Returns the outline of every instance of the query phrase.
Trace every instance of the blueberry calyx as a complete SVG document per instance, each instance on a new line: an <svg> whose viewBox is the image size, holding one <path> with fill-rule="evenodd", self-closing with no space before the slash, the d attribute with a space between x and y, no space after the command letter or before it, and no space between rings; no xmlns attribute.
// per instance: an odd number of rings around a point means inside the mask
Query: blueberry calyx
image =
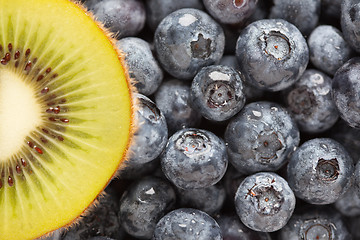
<svg viewBox="0 0 360 240"><path fill-rule="evenodd" d="M297 114L302 114L308 116L310 116L314 111L313 109L317 107L317 104L316 99L313 93L314 92L309 91L307 87L305 86L301 86L301 87L293 89L288 95L287 99L290 110Z"/></svg>
<svg viewBox="0 0 360 240"><path fill-rule="evenodd" d="M319 223L316 219L310 219L312 220L308 220L303 223L300 229L300 235L304 240L317 239L325 239L332 240L334 235L334 227L331 223L329 224L323 224Z"/></svg>
<svg viewBox="0 0 360 240"><path fill-rule="evenodd" d="M284 201L284 199L281 193L275 189L272 185L268 186L269 185L259 185L255 184L253 188L249 190L249 192L246 196L250 196L253 204L257 212L264 215L273 215L279 212Z"/></svg>
<svg viewBox="0 0 360 240"><path fill-rule="evenodd" d="M207 103L210 108L224 108L222 109L227 110L229 109L234 105L234 101L232 101L234 98L234 89L233 89L228 85L220 81L216 81L210 84L209 84L206 90L205 94L205 98L208 99Z"/></svg>
<svg viewBox="0 0 360 240"><path fill-rule="evenodd" d="M148 118L149 119L155 122L159 120L160 120L161 116L161 112L160 111L155 104L149 101L144 100L146 99L139 98L140 102L141 105L148 108L152 114L153 115L149 115Z"/></svg>
<svg viewBox="0 0 360 240"><path fill-rule="evenodd" d="M269 163L273 160L278 158L278 154L277 153L282 150L284 150L284 146L278 134L274 131L270 132L266 131L266 132L262 131L258 136L256 141L254 151L255 149L255 154L256 160L260 162L261 163Z"/></svg>
<svg viewBox="0 0 360 240"><path fill-rule="evenodd" d="M184 154L188 156L191 155L202 154L207 151L209 151L210 147L208 144L210 140L206 135L199 132L192 131L188 131L180 136L176 141L175 145L177 149L181 150Z"/></svg>
<svg viewBox="0 0 360 240"><path fill-rule="evenodd" d="M204 37L202 33L198 34L198 40L194 41L191 42L191 49L192 55L194 58L198 58L205 59L209 58L209 57L211 53L211 39L205 38Z"/></svg>
<svg viewBox="0 0 360 240"><path fill-rule="evenodd" d="M271 56L280 61L285 59L290 55L291 51L291 46L289 40L285 35L278 31L271 31L267 33L265 31L260 39L261 41L262 39L262 47L267 55Z"/></svg>
<svg viewBox="0 0 360 240"><path fill-rule="evenodd" d="M321 157L318 162L316 168L317 175L320 180L325 181L334 181L338 178L339 174L339 165L337 159L335 158L328 160L322 159Z"/></svg>

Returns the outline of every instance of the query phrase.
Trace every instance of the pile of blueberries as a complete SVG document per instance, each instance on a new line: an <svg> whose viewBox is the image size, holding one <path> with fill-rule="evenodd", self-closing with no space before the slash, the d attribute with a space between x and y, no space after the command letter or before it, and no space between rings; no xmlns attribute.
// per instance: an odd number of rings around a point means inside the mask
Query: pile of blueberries
<svg viewBox="0 0 360 240"><path fill-rule="evenodd" d="M67 240L109 240L113 239L196 240L230 239L249 240L341 240L360 239L360 105L360 41L360 0L119 0L83 0L85 6L118 38L117 47L125 53L131 77L135 80L138 92L135 96L140 104L135 115L139 124L126 166L106 189L106 196L100 199L98 207L83 218L80 223L65 233L55 232L52 238Z"/></svg>

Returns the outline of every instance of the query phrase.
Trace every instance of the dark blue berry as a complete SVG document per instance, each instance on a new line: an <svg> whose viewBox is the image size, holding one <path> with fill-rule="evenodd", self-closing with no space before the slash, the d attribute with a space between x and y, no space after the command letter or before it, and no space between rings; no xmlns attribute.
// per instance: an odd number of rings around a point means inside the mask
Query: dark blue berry
<svg viewBox="0 0 360 240"><path fill-rule="evenodd" d="M180 130L170 137L164 151L161 156L161 163L163 171L166 177L178 187L183 189L202 188L208 187L215 184L220 181L227 169L228 161L225 144L222 139L221 139L211 132L206 130L191 128Z"/></svg>
<svg viewBox="0 0 360 240"><path fill-rule="evenodd" d="M332 95L335 103L342 119L344 120L352 127L360 128L360 78L358 77L360 73L360 57L355 57L346 62L343 66L338 69L334 76L332 83Z"/></svg>
<svg viewBox="0 0 360 240"><path fill-rule="evenodd" d="M295 123L292 119L287 111L281 106L275 103L261 101L263 102L254 102L247 105L230 121L225 131L225 140L228 145L229 160L232 164L239 172L248 174L260 171L275 171L285 164L289 157L298 145L300 140L299 131Z"/></svg>
<svg viewBox="0 0 360 240"><path fill-rule="evenodd" d="M310 35L308 39L308 43L310 55L310 61L315 67L328 74L334 75L337 69L350 59L352 53L352 49L350 47L343 38L341 32L336 28L332 26L328 25L320 25L313 30Z"/></svg>
<svg viewBox="0 0 360 240"><path fill-rule="evenodd" d="M315 133L322 132L332 127L338 119L338 112L331 95L331 79L322 72L308 68L297 82L285 91L285 101L287 105L287 109L291 112L294 119L297 123L300 130L310 133Z"/></svg>
<svg viewBox="0 0 360 240"><path fill-rule="evenodd" d="M119 219L125 231L131 235L139 238L150 239L153 234L156 224L166 213L174 207L176 197L175 192L171 184L159 178L151 177L146 177L132 184L124 193L120 201Z"/></svg>
<svg viewBox="0 0 360 240"><path fill-rule="evenodd" d="M190 105L190 87L186 83L179 80L172 79L174 80L167 81L163 83L155 94L155 100L156 104L161 111L164 115L167 123L168 128L170 133L173 133L178 130L188 127L198 127L200 123L201 119L201 114L193 109Z"/></svg>
<svg viewBox="0 0 360 240"><path fill-rule="evenodd" d="M213 17L219 22L223 24L243 24L255 11L258 0L203 0L204 5L209 14Z"/></svg>
<svg viewBox="0 0 360 240"><path fill-rule="evenodd" d="M118 48L124 52L126 62L130 76L135 80L135 85L138 91L143 94L147 96L153 94L157 90L161 83L163 79L163 74L162 70L153 55L149 43L139 38L132 37L128 37L120 40L116 44Z"/></svg>
<svg viewBox="0 0 360 240"><path fill-rule="evenodd" d="M276 231L284 227L292 215L295 208L296 199L294 194L285 180L277 174L269 172L260 172L246 177L239 187L235 197L235 205L237 213L243 223L252 230L264 232L271 232Z"/></svg>
<svg viewBox="0 0 360 240"><path fill-rule="evenodd" d="M334 140L329 138L314 138L303 143L294 153L291 157L287 169L289 186L293 189L296 196L312 204L328 204L333 203L339 199L346 191L350 185L350 180L353 174L354 170L353 162L350 156L342 145Z"/></svg>
<svg viewBox="0 0 360 240"><path fill-rule="evenodd" d="M241 76L239 72L229 67L221 65L212 65L201 69L197 74L192 82L191 89L191 99L192 107L199 112L207 119L215 121L223 121L228 119L238 113L245 103L245 98Z"/></svg>
<svg viewBox="0 0 360 240"><path fill-rule="evenodd" d="M190 240L222 240L221 230L219 226L214 219L204 212L195 209L187 208L181 208L173 211L164 216L157 224L154 233L153 240L169 240L173 239Z"/></svg>
<svg viewBox="0 0 360 240"><path fill-rule="evenodd" d="M355 51L360 52L360 2L357 0L344 0L342 1L341 10L341 29L343 33L344 38Z"/></svg>
<svg viewBox="0 0 360 240"><path fill-rule="evenodd" d="M138 107L136 111L136 119L138 126L134 134L134 140L133 140L136 144L131 145L130 149L129 160L130 164L140 164L152 161L159 156L165 146L167 142L168 136L167 126L166 121L164 116L154 103L150 99L145 96L141 94L134 94L138 101Z"/></svg>
<svg viewBox="0 0 360 240"><path fill-rule="evenodd" d="M223 55L225 42L224 33L220 25L213 20L209 15L202 11L196 9L186 8L175 11L161 21L156 30L154 38L156 52L159 60L163 68L174 77L181 79L191 79L202 67L218 63Z"/></svg>
<svg viewBox="0 0 360 240"><path fill-rule="evenodd" d="M335 206L338 211L343 215L348 217L352 217L359 216L360 214L360 195L358 192L357 186L355 184L353 181L351 187L347 190L345 194L344 194L335 202Z"/></svg>
<svg viewBox="0 0 360 240"><path fill-rule="evenodd" d="M241 33L238 39L236 49L236 56L239 63L240 71L245 75L245 79L248 83L260 88L271 91L277 91L282 90L288 87L298 80L306 69L309 59L309 53L306 41L299 30L293 24L281 19L263 19L252 23L245 28Z"/></svg>

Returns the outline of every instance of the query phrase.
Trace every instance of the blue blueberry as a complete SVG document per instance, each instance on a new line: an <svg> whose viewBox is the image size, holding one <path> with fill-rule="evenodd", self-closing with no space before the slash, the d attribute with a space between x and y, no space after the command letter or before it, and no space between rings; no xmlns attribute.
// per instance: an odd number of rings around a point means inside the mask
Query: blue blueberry
<svg viewBox="0 0 360 240"><path fill-rule="evenodd" d="M352 182L352 184L350 187L334 204L336 208L343 216L352 217L359 216L360 214L360 195L357 188L358 188L355 184L355 182Z"/></svg>
<svg viewBox="0 0 360 240"><path fill-rule="evenodd" d="M213 20L208 14L198 9L185 8L173 12L163 19L156 29L154 38L155 48L159 60L163 68L170 74L176 78L181 79L191 79L202 67L218 63L223 55L225 40L224 33L220 25Z"/></svg>
<svg viewBox="0 0 360 240"><path fill-rule="evenodd" d="M151 29L155 30L158 25L166 16L175 11L184 8L193 8L202 10L203 8L202 1L200 0L184 0L180 1L166 0L148 0L144 3L146 4L147 22Z"/></svg>
<svg viewBox="0 0 360 240"><path fill-rule="evenodd" d="M108 237L100 236L96 236L98 237L93 237L87 240L116 240Z"/></svg>
<svg viewBox="0 0 360 240"><path fill-rule="evenodd" d="M318 240L316 239L325 240L352 240L351 236L348 231L343 220L340 215L340 214L334 211L330 208L315 208L311 207L304 210L299 214L294 214L285 227L279 231L279 236L280 240L290 240L288 239L297 240Z"/></svg>
<svg viewBox="0 0 360 240"><path fill-rule="evenodd" d="M341 67L344 63L350 59L352 54L352 50L348 44L343 38L342 33L336 28L332 26L328 25L320 25L313 30L310 35L308 39L308 43L310 55L310 60L313 65L320 70L330 75L334 75L337 69Z"/></svg>
<svg viewBox="0 0 360 240"><path fill-rule="evenodd" d="M303 143L294 153L291 157L287 168L288 182L297 197L306 201L312 204L331 204L338 200L346 191L350 186L350 180L354 171L353 161L343 146L335 140L328 138L314 138Z"/></svg>
<svg viewBox="0 0 360 240"><path fill-rule="evenodd" d="M212 65L201 69L196 75L191 86L191 101L193 109L199 112L207 119L215 121L224 121L229 119L241 110L245 103L245 95L243 91L242 75L231 67L220 65Z"/></svg>
<svg viewBox="0 0 360 240"><path fill-rule="evenodd" d="M271 240L269 233L262 232L258 232L250 229L243 224L235 213L231 213L233 214L222 214L216 217L215 219L221 228L223 239L226 240Z"/></svg>
<svg viewBox="0 0 360 240"><path fill-rule="evenodd" d="M229 159L233 166L240 172L246 174L262 171L273 171L277 170L285 164L288 159L298 145L300 140L299 131L294 121L283 107L275 103L262 101L260 102L254 102L247 105L230 121L225 131L224 137L228 147Z"/></svg>
<svg viewBox="0 0 360 240"><path fill-rule="evenodd" d="M360 128L360 81L359 77L360 71L360 57L356 57L351 59L338 69L335 74L332 83L332 96L339 112L341 118L347 122L351 127Z"/></svg>
<svg viewBox="0 0 360 240"><path fill-rule="evenodd" d="M175 192L171 184L166 181L159 178L151 177L146 177L135 182L126 190L120 200L119 220L127 233L138 238L150 239L153 235L156 224L165 214L173 208L176 200Z"/></svg>
<svg viewBox="0 0 360 240"><path fill-rule="evenodd" d="M166 177L175 185L180 188L185 189L202 188L209 187L219 182L224 175L226 171L228 163L228 158L224 141L211 132L206 130L190 128L180 130L170 137L166 146L161 156L161 166Z"/></svg>
<svg viewBox="0 0 360 240"><path fill-rule="evenodd" d="M153 160L145 163L138 163L137 164L136 159L128 160L125 165L119 170L119 174L118 178L124 180L134 180L150 175L152 175L158 168L159 170L160 162L159 158L157 158Z"/></svg>
<svg viewBox="0 0 360 240"><path fill-rule="evenodd" d="M288 109L297 123L300 130L310 133L318 133L329 129L334 125L338 118L338 113L337 108L331 96L331 89L332 79L320 71L312 69L307 69L299 80L285 91L285 101Z"/></svg>
<svg viewBox="0 0 360 240"><path fill-rule="evenodd" d="M135 80L135 85L138 91L143 94L147 96L153 94L157 90L161 83L163 79L163 73L157 61L154 57L150 48L149 43L139 38L132 37L128 37L120 40L116 43L117 47L125 53L125 58L129 73L130 77Z"/></svg>
<svg viewBox="0 0 360 240"><path fill-rule="evenodd" d="M185 240L222 240L221 230L219 226L214 219L204 212L195 209L187 208L180 208L173 211L167 214L157 223L154 234L152 240L170 240L174 239Z"/></svg>
<svg viewBox="0 0 360 240"><path fill-rule="evenodd" d="M344 38L355 51L360 52L360 2L357 0L344 0L342 1L341 10L341 28L343 35Z"/></svg>
<svg viewBox="0 0 360 240"><path fill-rule="evenodd" d="M169 133L173 133L178 130L189 127L199 127L201 119L201 114L193 109L190 105L190 86L184 82L179 80L173 79L163 83L155 94L155 102L158 107L164 115L166 120L169 131Z"/></svg>
<svg viewBox="0 0 360 240"><path fill-rule="evenodd" d="M149 162L153 160L158 157L164 148L167 142L168 138L168 133L166 121L164 116L154 103L150 99L145 96L141 94L135 94L134 98L137 98L138 103L136 113L136 119L138 127L135 131L133 141L137 144L132 144L129 151L129 160L130 164L134 163L135 165Z"/></svg>
<svg viewBox="0 0 360 240"><path fill-rule="evenodd" d="M247 19L255 12L258 0L245 0L247 1L239 0L203 0L204 5L209 14L213 17L219 22L223 24L244 24Z"/></svg>
<svg viewBox="0 0 360 240"><path fill-rule="evenodd" d="M306 41L299 30L293 24L281 19L262 19L254 22L247 26L241 33L238 39L236 49L236 56L239 63L240 70L244 75L247 82L259 88L271 91L277 91L282 90L288 87L298 80L306 69L309 59L309 53Z"/></svg>
<svg viewBox="0 0 360 240"><path fill-rule="evenodd" d="M321 1L319 0L303 0L299 1L287 0L274 0L274 5L271 9L269 18L279 19L280 18L285 20L295 25L304 35L308 36L313 29L317 26L319 19L320 15L320 11Z"/></svg>
<svg viewBox="0 0 360 240"><path fill-rule="evenodd" d="M121 38L129 36L134 36L141 31L145 24L146 17L145 8L143 2L139 0L103 0L94 5L92 10L97 20L101 22L112 32L116 34L117 38Z"/></svg>
<svg viewBox="0 0 360 240"><path fill-rule="evenodd" d="M236 193L235 202L236 211L242 222L245 225L251 229L256 231L267 232L274 232L284 227L292 215L295 208L296 199L294 194L285 180L275 173L269 172L260 172L246 177L240 185Z"/></svg>
<svg viewBox="0 0 360 240"><path fill-rule="evenodd" d="M206 188L190 189L182 189L178 188L178 196L179 202L181 207L194 208L202 211L212 216L220 211L223 206L226 196L226 192L224 186L219 183Z"/></svg>

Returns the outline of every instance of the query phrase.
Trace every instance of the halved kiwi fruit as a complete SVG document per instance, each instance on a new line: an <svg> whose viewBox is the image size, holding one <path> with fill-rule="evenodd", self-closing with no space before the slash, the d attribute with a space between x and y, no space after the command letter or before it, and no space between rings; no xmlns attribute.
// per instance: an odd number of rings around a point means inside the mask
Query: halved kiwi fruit
<svg viewBox="0 0 360 240"><path fill-rule="evenodd" d="M88 208L105 187L123 161L127 151L133 130L133 107L130 82L120 56L112 41L97 23L79 5L67 0L0 0L0 240L32 239L71 223Z"/></svg>

